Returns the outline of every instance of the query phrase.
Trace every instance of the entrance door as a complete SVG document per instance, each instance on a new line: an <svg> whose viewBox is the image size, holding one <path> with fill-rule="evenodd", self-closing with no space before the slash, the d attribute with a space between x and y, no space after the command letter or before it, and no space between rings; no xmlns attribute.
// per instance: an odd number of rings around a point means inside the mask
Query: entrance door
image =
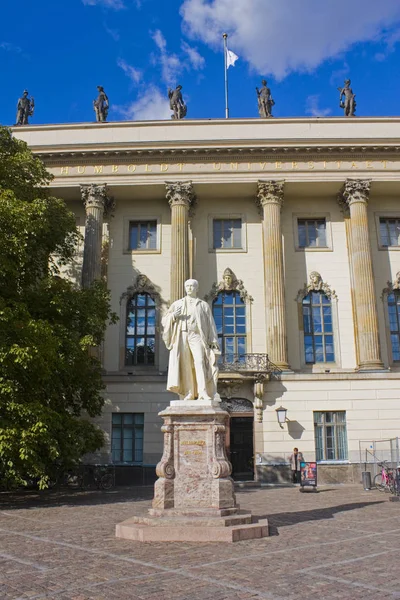
<svg viewBox="0 0 400 600"><path fill-rule="evenodd" d="M254 460L253 456L254 452L253 439L253 426L254 420L252 416L250 417L232 417L230 420L230 460L232 464L232 477L236 480L254 480Z"/></svg>

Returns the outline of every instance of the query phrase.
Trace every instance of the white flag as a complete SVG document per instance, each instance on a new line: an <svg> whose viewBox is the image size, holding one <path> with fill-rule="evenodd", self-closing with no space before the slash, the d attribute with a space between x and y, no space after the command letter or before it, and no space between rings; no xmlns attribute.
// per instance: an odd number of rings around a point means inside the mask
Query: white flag
<svg viewBox="0 0 400 600"><path fill-rule="evenodd" d="M227 61L227 68L229 68L231 66L235 66L236 59L237 61L239 57L232 51L227 48L226 51L227 57L226 55Z"/></svg>

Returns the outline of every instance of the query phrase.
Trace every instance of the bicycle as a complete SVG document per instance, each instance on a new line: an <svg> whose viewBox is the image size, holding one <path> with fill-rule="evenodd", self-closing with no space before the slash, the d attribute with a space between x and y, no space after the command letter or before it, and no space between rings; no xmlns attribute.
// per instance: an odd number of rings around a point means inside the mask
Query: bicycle
<svg viewBox="0 0 400 600"><path fill-rule="evenodd" d="M91 488L93 483L98 489L109 490L115 485L115 475L113 466L105 465L84 465L78 477L78 485L83 489Z"/></svg>
<svg viewBox="0 0 400 600"><path fill-rule="evenodd" d="M374 478L374 485L378 491L382 492L386 492L395 493L396 489L396 479L395 475L394 470L388 467L387 460L377 464L382 468L381 472L377 474Z"/></svg>

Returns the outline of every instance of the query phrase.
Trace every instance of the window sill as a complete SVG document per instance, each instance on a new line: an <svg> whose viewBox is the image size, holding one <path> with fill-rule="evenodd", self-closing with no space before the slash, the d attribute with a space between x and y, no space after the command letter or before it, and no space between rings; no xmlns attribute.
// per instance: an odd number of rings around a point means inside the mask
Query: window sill
<svg viewBox="0 0 400 600"><path fill-rule="evenodd" d="M296 252L333 252L333 248L331 247L300 247L296 246L295 249Z"/></svg>
<svg viewBox="0 0 400 600"><path fill-rule="evenodd" d="M319 363L317 364L304 364L302 367L302 371L307 372L313 374L322 374L335 373L342 372L343 369L335 363Z"/></svg>
<svg viewBox="0 0 400 600"><path fill-rule="evenodd" d="M156 366L152 365L145 366L145 365L138 366L136 365L137 366L126 367L122 368L119 374L130 375L135 375L158 374L159 370Z"/></svg>
<svg viewBox="0 0 400 600"><path fill-rule="evenodd" d="M378 248L379 250L386 251L400 251L400 246L385 246L379 245Z"/></svg>
<svg viewBox="0 0 400 600"><path fill-rule="evenodd" d="M142 467L143 465L143 463L139 462L115 462L111 463L116 467L123 466L129 466L127 467L135 466Z"/></svg>
<svg viewBox="0 0 400 600"><path fill-rule="evenodd" d="M348 460L323 460L319 461L316 461L318 465L348 465L353 464Z"/></svg>
<svg viewBox="0 0 400 600"><path fill-rule="evenodd" d="M247 251L246 249L242 248L209 248L209 253L246 253Z"/></svg>
<svg viewBox="0 0 400 600"><path fill-rule="evenodd" d="M161 249L159 248L157 249L153 249L133 250L123 250L123 254L130 255L135 254L161 254Z"/></svg>

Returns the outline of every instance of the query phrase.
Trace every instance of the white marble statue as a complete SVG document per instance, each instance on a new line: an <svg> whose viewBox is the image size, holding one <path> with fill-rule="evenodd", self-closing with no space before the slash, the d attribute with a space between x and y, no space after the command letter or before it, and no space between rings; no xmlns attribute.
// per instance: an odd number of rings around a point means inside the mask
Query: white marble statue
<svg viewBox="0 0 400 600"><path fill-rule="evenodd" d="M190 401L195 399L202 400L220 400L217 390L218 369L217 362L220 353L215 322L209 305L204 301L197 298L198 282L192 278L185 282L186 297L172 303L167 313L162 320L163 330L163 340L170 351L167 389L172 392L178 394L181 400Z"/></svg>

